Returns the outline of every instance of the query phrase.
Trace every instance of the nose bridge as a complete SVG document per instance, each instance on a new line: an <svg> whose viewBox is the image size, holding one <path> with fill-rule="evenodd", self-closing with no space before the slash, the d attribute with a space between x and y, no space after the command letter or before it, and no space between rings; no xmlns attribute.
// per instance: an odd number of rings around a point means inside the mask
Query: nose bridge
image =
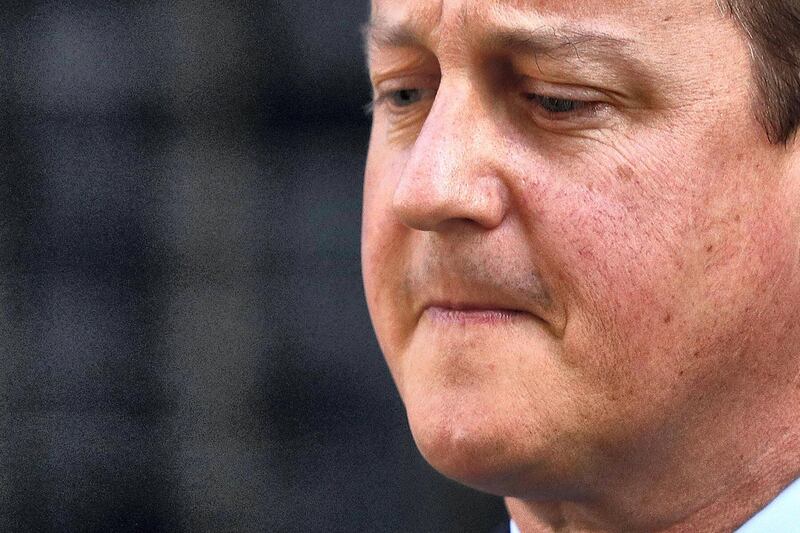
<svg viewBox="0 0 800 533"><path fill-rule="evenodd" d="M411 173L419 169L414 166L422 162L422 168L429 167L429 178L439 177L438 183L446 183L452 181L469 168L480 155L480 146L481 126L476 116L478 103L468 82L456 81L440 87L435 102L418 138L408 164Z"/></svg>
<svg viewBox="0 0 800 533"><path fill-rule="evenodd" d="M468 80L442 83L427 118L411 151L398 183L394 198L394 209L407 226L426 231L439 231L445 222L453 220L468 220L487 228L498 226L505 216L506 196L504 184L493 159L491 117L486 114Z"/></svg>

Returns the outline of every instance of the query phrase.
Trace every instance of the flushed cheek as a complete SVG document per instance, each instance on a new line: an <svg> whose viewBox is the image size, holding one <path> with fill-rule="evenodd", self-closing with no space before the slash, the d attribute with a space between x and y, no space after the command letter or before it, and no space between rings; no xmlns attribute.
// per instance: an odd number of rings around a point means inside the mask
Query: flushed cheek
<svg viewBox="0 0 800 533"><path fill-rule="evenodd" d="M542 250L547 250L550 257L550 270L556 278L556 299L566 307L568 319L564 337L563 363L573 373L581 375L600 389L612 389L625 386L625 359L642 357L634 363L644 370L648 351L653 351L654 345L668 345L680 325L686 272L679 252L681 239L686 230L680 223L680 218L648 202L648 195L635 191L638 186L630 177L611 192L596 190L577 182L561 183L546 191L540 190L535 200L539 206L535 231ZM619 353L623 346L627 353Z"/></svg>
<svg viewBox="0 0 800 533"><path fill-rule="evenodd" d="M563 184L536 197L548 201L540 206L536 223L542 249L551 252L551 270L559 279L559 299L565 303L569 318L564 338L563 363L608 399L628 397L629 404L646 397L656 404L660 395L678 394L674 388L685 389L692 379L700 380L746 342L748 331L769 328L767 309L754 309L752 302L767 302L780 295L764 296L789 277L791 253L787 221L780 201L752 198L746 201L728 191L688 191L683 201L660 206L648 201L649 195L637 192L629 179L630 188L618 185L616 195L575 183ZM713 175L706 178L711 183L731 184L731 179ZM706 201L693 200L705 192Z"/></svg>
<svg viewBox="0 0 800 533"><path fill-rule="evenodd" d="M618 428L604 437L611 441L627 438L637 424L659 423L658 405L661 398L678 393L670 389L679 377L680 365L668 363L664 356L674 352L682 353L682 332L686 324L686 275L674 242L667 238L682 231L654 215L647 219L643 210L634 211L602 194L577 186L570 190L561 190L562 203L554 201L540 223L547 226L541 233L553 236L553 241L543 245L558 251L561 297L567 307L567 325L564 333L560 355L565 374L580 383L586 398L592 398L578 407L585 417L602 421L597 428Z"/></svg>
<svg viewBox="0 0 800 533"><path fill-rule="evenodd" d="M692 206L685 205L695 194L675 176L675 161L666 162L663 146L658 149L638 142L624 150L613 147L591 150L592 155L564 160L539 161L535 168L539 172L525 172L542 177L537 180L526 180L525 187L520 189L522 204L520 211L527 219L529 237L547 257L549 269L561 289L557 296L567 307L580 309L589 305L609 308L615 311L623 307L632 313L642 311L630 307L638 302L649 307L659 303L653 287L667 276L672 279L681 278L680 248L691 223L685 211Z"/></svg>
<svg viewBox="0 0 800 533"><path fill-rule="evenodd" d="M550 249L558 250L559 271L563 284L568 291L567 304L576 305L591 302L613 308L628 307L633 304L652 306L657 304L656 286L663 277L679 278L681 267L672 242L683 230L669 226L669 221L630 208L617 200L580 186L570 189L562 189L541 222L550 228L541 230L546 239L553 239L545 245Z"/></svg>

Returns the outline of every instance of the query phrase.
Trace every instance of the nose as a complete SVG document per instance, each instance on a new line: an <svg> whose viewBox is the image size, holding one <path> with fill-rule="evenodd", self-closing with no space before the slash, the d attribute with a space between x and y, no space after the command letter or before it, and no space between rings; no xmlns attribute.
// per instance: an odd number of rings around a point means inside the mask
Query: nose
<svg viewBox="0 0 800 533"><path fill-rule="evenodd" d="M394 192L393 207L395 214L408 227L422 231L442 231L458 222L473 223L487 230L497 228L505 218L508 206L508 193L500 172L502 156L498 152L498 143L488 113L466 89L450 88L441 85L435 100L411 151Z"/></svg>

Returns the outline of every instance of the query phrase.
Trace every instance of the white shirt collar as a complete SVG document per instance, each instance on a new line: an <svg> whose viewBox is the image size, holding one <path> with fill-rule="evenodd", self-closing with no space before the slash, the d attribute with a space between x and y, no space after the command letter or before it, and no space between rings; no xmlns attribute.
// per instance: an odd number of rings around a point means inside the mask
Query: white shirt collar
<svg viewBox="0 0 800 533"><path fill-rule="evenodd" d="M738 529L735 533L767 533L771 532L782 533L800 533L800 478L784 490L766 507Z"/></svg>
<svg viewBox="0 0 800 533"><path fill-rule="evenodd" d="M799 479L785 489L766 507L738 529L735 533L800 533L800 479ZM521 533L515 522L510 520L510 533Z"/></svg>

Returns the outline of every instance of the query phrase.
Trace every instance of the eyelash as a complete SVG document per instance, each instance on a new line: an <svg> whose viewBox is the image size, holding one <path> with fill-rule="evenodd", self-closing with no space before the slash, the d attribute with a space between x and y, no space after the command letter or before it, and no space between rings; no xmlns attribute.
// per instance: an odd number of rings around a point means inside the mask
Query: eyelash
<svg viewBox="0 0 800 533"><path fill-rule="evenodd" d="M586 111L591 109L591 102L585 101L547 96L535 93L526 93L525 96L528 101L535 102L537 106L541 108L549 114L556 116L565 116Z"/></svg>

